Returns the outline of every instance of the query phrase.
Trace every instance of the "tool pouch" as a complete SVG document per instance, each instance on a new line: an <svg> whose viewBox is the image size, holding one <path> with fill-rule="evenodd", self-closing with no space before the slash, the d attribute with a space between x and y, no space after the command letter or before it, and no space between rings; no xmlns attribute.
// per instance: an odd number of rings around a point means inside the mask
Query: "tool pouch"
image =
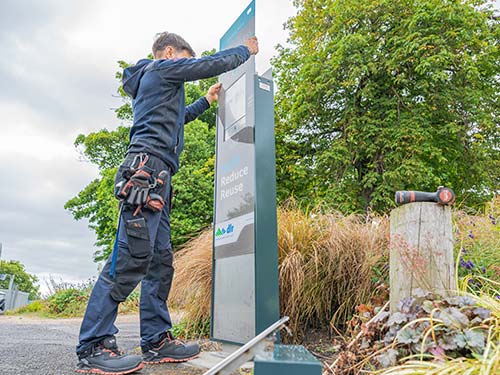
<svg viewBox="0 0 500 375"><path fill-rule="evenodd" d="M154 193L150 193L147 198L146 204L145 207L154 212L159 212L162 210L165 203L163 197L162 197L158 194Z"/></svg>
<svg viewBox="0 0 500 375"><path fill-rule="evenodd" d="M147 199L149 193L153 170L145 165L134 171L127 169L122 172L122 178L115 186L115 196L126 203L133 206L146 205Z"/></svg>
<svg viewBox="0 0 500 375"><path fill-rule="evenodd" d="M166 170L162 170L155 179L155 188L151 189L147 197L145 208L146 208L154 212L159 212L163 209L165 202L165 197L167 190L170 186L170 173Z"/></svg>

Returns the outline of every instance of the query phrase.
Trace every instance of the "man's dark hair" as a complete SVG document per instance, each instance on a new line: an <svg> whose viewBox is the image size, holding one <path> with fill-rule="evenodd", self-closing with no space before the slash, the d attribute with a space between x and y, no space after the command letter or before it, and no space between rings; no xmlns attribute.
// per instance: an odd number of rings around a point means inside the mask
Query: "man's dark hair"
<svg viewBox="0 0 500 375"><path fill-rule="evenodd" d="M178 52L185 50L193 57L196 55L194 51L190 45L180 36L174 33L163 32L157 34L154 42L152 48L153 55L156 57L158 53L164 50L167 46L171 46L175 50Z"/></svg>

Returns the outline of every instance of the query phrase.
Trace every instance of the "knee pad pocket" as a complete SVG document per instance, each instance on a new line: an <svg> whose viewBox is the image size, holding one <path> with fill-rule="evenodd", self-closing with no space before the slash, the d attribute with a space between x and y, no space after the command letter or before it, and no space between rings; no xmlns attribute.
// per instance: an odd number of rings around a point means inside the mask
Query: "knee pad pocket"
<svg viewBox="0 0 500 375"><path fill-rule="evenodd" d="M111 297L118 302L123 302L139 283L143 277L147 272L151 258L150 256L141 258L130 256L117 262L116 277L111 292Z"/></svg>

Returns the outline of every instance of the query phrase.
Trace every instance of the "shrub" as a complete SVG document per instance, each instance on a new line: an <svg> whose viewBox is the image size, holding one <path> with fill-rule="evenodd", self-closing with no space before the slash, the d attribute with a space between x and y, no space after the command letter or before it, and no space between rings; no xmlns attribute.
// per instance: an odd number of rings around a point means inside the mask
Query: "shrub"
<svg viewBox="0 0 500 375"><path fill-rule="evenodd" d="M29 313L37 313L40 315L50 317L83 317L95 280L91 279L80 283L76 283L66 282L62 280L56 280L51 276L47 282L50 294L45 300L38 300L34 301L28 305L13 311L8 311L7 315L13 315ZM135 313L139 311L140 297L139 287L131 293L124 302L119 305L119 314Z"/></svg>
<svg viewBox="0 0 500 375"><path fill-rule="evenodd" d="M83 316L92 289L96 279L91 278L84 282L76 283L67 282L61 279L57 280L50 276L46 284L49 290L49 295L46 300L46 311L49 316L56 317L76 317Z"/></svg>
<svg viewBox="0 0 500 375"><path fill-rule="evenodd" d="M47 307L48 313L63 317L83 316L89 297L89 291L73 288L69 288L58 291L47 299Z"/></svg>
<svg viewBox="0 0 500 375"><path fill-rule="evenodd" d="M44 312L46 308L46 304L44 300L35 300L25 306L23 306L15 310L10 310L6 311L6 315L31 314L36 313L40 313Z"/></svg>
<svg viewBox="0 0 500 375"><path fill-rule="evenodd" d="M31 313L40 312L44 310L46 305L45 306L45 302L42 300L36 300L23 307L24 311L28 313Z"/></svg>
<svg viewBox="0 0 500 375"><path fill-rule="evenodd" d="M67 289L60 289L47 298L47 313L52 316L61 317L80 317L84 315L92 288L92 282L80 284L80 286L71 284L66 285ZM140 294L138 288L130 294L124 302L119 305L119 313L123 314L139 312Z"/></svg>
<svg viewBox="0 0 500 375"><path fill-rule="evenodd" d="M408 298L401 301L398 306L398 311L392 314L375 309L362 309L361 313L351 320L351 326L355 327L350 336L355 338L347 345L339 345L342 350L333 364L328 366L340 374L359 374L389 367L374 373L383 375L438 374L458 375L462 373L488 375L498 374L500 363L500 300L492 295L498 292L499 283L482 278L483 289L477 292L465 279L456 296L445 298L422 292L415 298Z"/></svg>
<svg viewBox="0 0 500 375"><path fill-rule="evenodd" d="M119 312L120 314L124 314L135 313L139 311L140 301L140 294L139 287L137 287L126 299L124 302L119 305Z"/></svg>
<svg viewBox="0 0 500 375"><path fill-rule="evenodd" d="M401 335L406 340L409 336L406 331L412 326L417 327L427 323L427 327L415 338L416 343L422 342L418 360L409 357L402 359L402 364L380 372L381 375L426 374L441 374L454 375L469 374L494 375L500 373L500 301L486 293L477 292L473 294L463 295L450 300L458 301L458 309L452 306L446 306L438 305L432 310L435 314L426 319L415 320L405 325L406 329L398 332L400 346L402 344ZM429 352L425 356L425 351Z"/></svg>
<svg viewBox="0 0 500 375"><path fill-rule="evenodd" d="M396 350L398 354L393 357L395 363L389 363L393 353L389 351L376 358L385 368L388 364L395 365L397 357L405 357L410 355L417 354L422 358L431 355L442 358L454 358L463 357L472 358L484 352L490 322L496 317L491 315L491 311L480 306L475 299L467 296L461 296L442 299L431 296L424 296L420 298L403 299L398 307L398 311L390 316L384 325L385 333L383 341L386 346L392 344L392 351Z"/></svg>
<svg viewBox="0 0 500 375"><path fill-rule="evenodd" d="M90 278L85 281L76 283L64 281L61 277L57 281L51 274L48 280L44 280L49 291L48 296L50 296L62 291L69 289L76 289L80 290L91 291L96 281L96 278Z"/></svg>

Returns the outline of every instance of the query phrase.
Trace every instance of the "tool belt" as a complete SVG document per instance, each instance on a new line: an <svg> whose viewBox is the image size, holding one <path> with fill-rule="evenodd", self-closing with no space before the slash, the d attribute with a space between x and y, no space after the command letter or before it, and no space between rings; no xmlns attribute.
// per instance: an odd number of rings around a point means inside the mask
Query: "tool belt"
<svg viewBox="0 0 500 375"><path fill-rule="evenodd" d="M153 176L154 170L147 166L146 163L149 158L148 154L141 153L135 156L131 165L122 172L121 178L115 186L115 197L127 205L135 207L133 216L136 216L143 207L154 212L162 211L165 201L163 197L169 175L169 171L165 170L160 171L156 176Z"/></svg>

